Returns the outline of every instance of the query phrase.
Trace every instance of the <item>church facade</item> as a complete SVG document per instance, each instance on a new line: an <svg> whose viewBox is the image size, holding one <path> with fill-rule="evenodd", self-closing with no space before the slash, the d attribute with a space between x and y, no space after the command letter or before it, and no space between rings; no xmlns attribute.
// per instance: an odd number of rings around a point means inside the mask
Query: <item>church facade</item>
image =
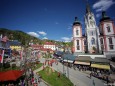
<svg viewBox="0 0 115 86"><path fill-rule="evenodd" d="M83 36L82 31L82 26L80 22L79 22L77 17L75 17L75 21L74 21L73 25L72 29L73 27L73 52L82 53L100 53L108 55L113 55L115 52L115 28L113 20L105 14L105 11L102 12L102 18L100 20L99 26L96 25L96 20L94 15L91 11L89 5L87 5L86 9L86 13L84 17L85 19L85 33Z"/></svg>

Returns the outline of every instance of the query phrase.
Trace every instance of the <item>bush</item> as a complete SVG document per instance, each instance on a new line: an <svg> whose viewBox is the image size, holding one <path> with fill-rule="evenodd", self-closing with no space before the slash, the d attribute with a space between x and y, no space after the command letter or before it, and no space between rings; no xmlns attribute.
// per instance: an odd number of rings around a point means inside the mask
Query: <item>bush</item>
<svg viewBox="0 0 115 86"><path fill-rule="evenodd" d="M16 64L12 64L12 68L16 68Z"/></svg>
<svg viewBox="0 0 115 86"><path fill-rule="evenodd" d="M9 63L5 63L3 66L5 67L3 68L9 68L10 66L10 64Z"/></svg>

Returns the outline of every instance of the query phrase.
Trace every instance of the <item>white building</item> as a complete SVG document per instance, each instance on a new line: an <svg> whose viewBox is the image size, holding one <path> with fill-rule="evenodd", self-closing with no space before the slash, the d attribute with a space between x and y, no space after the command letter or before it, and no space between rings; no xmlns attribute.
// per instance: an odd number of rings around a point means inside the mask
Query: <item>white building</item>
<svg viewBox="0 0 115 86"><path fill-rule="evenodd" d="M106 55L110 55L111 53L111 56L114 56L115 54L114 55L115 51L115 27L113 21L109 18L111 17L106 16L104 11L103 13L102 11L102 18L100 20L99 28L96 24L96 20L94 15L91 11L89 5L87 5L85 17L84 16L85 20L85 33L83 36L82 31L82 27L80 22L78 20L76 16L75 19L75 20L73 24L73 52L82 53L102 53L102 54L104 53Z"/></svg>
<svg viewBox="0 0 115 86"><path fill-rule="evenodd" d="M46 42L43 46L44 48L49 49L56 50L56 45L54 43L50 42Z"/></svg>

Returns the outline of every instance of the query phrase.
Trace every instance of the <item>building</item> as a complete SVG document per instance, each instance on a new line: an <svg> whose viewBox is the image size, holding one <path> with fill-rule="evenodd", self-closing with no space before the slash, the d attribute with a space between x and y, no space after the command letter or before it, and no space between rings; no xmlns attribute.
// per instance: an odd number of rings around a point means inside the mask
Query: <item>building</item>
<svg viewBox="0 0 115 86"><path fill-rule="evenodd" d="M43 46L44 48L49 49L56 50L56 45L54 43L50 42L46 42Z"/></svg>
<svg viewBox="0 0 115 86"><path fill-rule="evenodd" d="M115 28L113 20L104 13L106 12L102 12L102 19L101 17L99 26L100 34L99 38L100 42L101 45L100 46L102 52L104 52L104 53L108 58L115 57Z"/></svg>
<svg viewBox="0 0 115 86"><path fill-rule="evenodd" d="M22 46L21 43L17 40L12 40L14 41L9 41L10 46L11 50L15 50L14 49L17 51L21 51L22 50Z"/></svg>
<svg viewBox="0 0 115 86"><path fill-rule="evenodd" d="M89 4L87 4L86 11L86 13L84 17L85 19L85 34L82 33L82 26L80 22L79 22L77 17L75 17L75 20L73 24L73 50L74 54L75 52L78 53L99 53L103 54L104 52L104 55L110 55L111 53L111 56L115 56L115 31L115 27L112 19L105 14L105 12L102 12L102 18L100 19L99 28L96 24L96 20L94 15L93 12L91 12Z"/></svg>
<svg viewBox="0 0 115 86"><path fill-rule="evenodd" d="M31 45L32 49L36 50L40 50L43 49L43 45L36 44L32 44L34 45Z"/></svg>

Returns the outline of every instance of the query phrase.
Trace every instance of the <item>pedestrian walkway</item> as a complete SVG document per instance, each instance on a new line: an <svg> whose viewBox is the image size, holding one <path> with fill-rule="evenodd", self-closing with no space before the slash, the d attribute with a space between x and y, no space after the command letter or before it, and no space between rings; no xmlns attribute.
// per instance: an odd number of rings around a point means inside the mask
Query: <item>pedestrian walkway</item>
<svg viewBox="0 0 115 86"><path fill-rule="evenodd" d="M51 86L49 84L42 79L41 78L41 82L37 84L39 85L37 86ZM34 77L34 78L38 78L36 77L39 75L35 74L43 69L43 66L33 71L35 76Z"/></svg>

